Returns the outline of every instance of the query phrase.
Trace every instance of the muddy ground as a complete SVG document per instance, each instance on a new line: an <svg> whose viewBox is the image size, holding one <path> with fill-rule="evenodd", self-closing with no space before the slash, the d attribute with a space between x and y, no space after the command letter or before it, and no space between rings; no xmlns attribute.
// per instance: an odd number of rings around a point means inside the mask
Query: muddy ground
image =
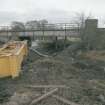
<svg viewBox="0 0 105 105"><path fill-rule="evenodd" d="M30 105L31 101L36 98L40 96L44 93L44 89L37 89L29 88L26 86L33 85L65 85L70 88L66 88L60 89L54 94L64 97L64 98L76 103L76 104L83 105L105 105L105 62L103 61L95 61L90 59L86 59L79 56L80 50L76 51L76 53L72 52L72 54L70 48L68 48L63 51L53 55L50 55L50 57L41 57L34 53L35 52L30 51L27 60L23 62L22 71L20 77L13 79L9 78L11 77L0 79L0 105ZM48 97L48 98L36 104L37 105L67 105L63 103L52 97Z"/></svg>

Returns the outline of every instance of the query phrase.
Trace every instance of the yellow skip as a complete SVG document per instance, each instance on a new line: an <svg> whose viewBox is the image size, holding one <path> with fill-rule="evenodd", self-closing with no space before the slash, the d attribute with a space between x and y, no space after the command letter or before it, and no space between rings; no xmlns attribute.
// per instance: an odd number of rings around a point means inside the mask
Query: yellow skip
<svg viewBox="0 0 105 105"><path fill-rule="evenodd" d="M21 64L25 56L27 56L28 52L27 43L27 41L12 41L14 42L10 42L6 44L1 48L0 49L0 77L3 77L12 76L12 78L18 77L20 73L21 69Z"/></svg>

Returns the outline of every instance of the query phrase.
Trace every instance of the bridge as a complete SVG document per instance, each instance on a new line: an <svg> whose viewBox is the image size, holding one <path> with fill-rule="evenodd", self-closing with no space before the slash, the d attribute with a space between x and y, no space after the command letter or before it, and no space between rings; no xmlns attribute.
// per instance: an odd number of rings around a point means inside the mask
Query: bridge
<svg viewBox="0 0 105 105"><path fill-rule="evenodd" d="M46 24L45 26L45 24L38 28L34 27L30 29L29 27L25 26L27 28L23 29L12 29L12 27L8 26L1 26L0 29L0 40L3 41L7 41L11 39L12 38L16 37L27 36L31 37L32 40L51 40L55 39L55 37L61 38L70 37L68 38L73 37L79 37L79 29L78 25L69 23L60 23L58 24L52 24L54 25L50 24Z"/></svg>

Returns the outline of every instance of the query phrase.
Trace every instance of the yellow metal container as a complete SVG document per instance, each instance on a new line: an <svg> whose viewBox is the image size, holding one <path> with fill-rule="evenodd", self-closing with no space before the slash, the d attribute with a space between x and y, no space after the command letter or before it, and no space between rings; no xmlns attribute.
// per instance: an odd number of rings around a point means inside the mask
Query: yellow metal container
<svg viewBox="0 0 105 105"><path fill-rule="evenodd" d="M10 42L6 44L1 48L0 49L0 77L3 77L12 76L12 78L18 77L20 73L21 69L21 65L25 55L26 56L27 56L28 50L27 46L27 42L25 41L13 41L15 42Z"/></svg>

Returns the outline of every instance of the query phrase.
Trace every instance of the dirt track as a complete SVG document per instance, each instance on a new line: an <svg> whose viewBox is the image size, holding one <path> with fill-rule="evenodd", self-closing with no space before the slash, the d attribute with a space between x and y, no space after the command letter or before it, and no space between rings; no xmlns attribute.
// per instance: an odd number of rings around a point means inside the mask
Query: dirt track
<svg viewBox="0 0 105 105"><path fill-rule="evenodd" d="M20 77L13 80L10 78L0 79L0 101L1 105L25 105L29 105L33 98L40 96L42 93L43 95L43 91L42 89L38 89L26 88L27 85L65 85L70 88L68 89L59 89L59 90L56 94L65 98L71 101L81 105L104 105L105 103L105 81L104 83L105 77L105 72L104 67L105 63L104 62L96 61L95 62L89 59L76 58L72 57L68 50L70 49L66 49L66 50L54 57L47 58L43 57L41 57L32 52L30 52L29 56L27 61L24 62L21 75ZM41 105L49 105L49 103L52 105L59 105L62 103L57 100L53 98L50 97L44 100L39 103ZM6 102L8 103L4 103L2 104L2 102ZM23 98L24 96L25 94L25 99ZM26 101L24 103L24 100L28 100Z"/></svg>

